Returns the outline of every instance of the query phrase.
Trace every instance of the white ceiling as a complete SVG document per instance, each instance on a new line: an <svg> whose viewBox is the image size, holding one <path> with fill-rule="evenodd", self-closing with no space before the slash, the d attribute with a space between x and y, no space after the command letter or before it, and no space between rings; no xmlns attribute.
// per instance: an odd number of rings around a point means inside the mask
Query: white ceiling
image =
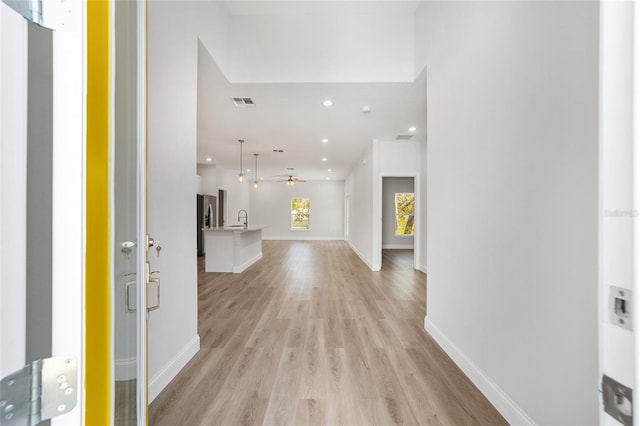
<svg viewBox="0 0 640 426"><path fill-rule="evenodd" d="M382 14L395 13L414 12L421 1L391 0L376 1L364 0L325 0L321 1L297 0L287 0L283 1L263 0L254 1L242 0L227 0L225 2L228 10L231 15L275 15L305 13L323 14L332 13L378 13Z"/></svg>
<svg viewBox="0 0 640 426"><path fill-rule="evenodd" d="M259 153L258 168L260 176L268 179L276 175L292 174L285 169L292 166L294 175L306 180L344 179L372 140L392 141L399 135L413 135L412 140L426 141L426 86L424 72L415 82L361 83L230 83L204 46L200 45L198 71L198 164L207 164L206 157L214 159L209 163L222 167L239 169L240 139L244 139L243 169L254 169L254 153ZM303 2L254 2L232 1L227 3L231 14L294 13ZM415 7L415 2L357 2L359 11L369 5L372 13L387 13L395 4L404 9ZM252 97L256 107L235 107L232 97ZM326 99L334 100L331 108L324 107L321 102ZM337 5L316 6L312 7L325 7L323 14ZM371 107L371 112L363 113L361 108L365 105ZM254 171L245 171L249 179L254 180ZM352 8L354 2L326 2L344 4ZM281 66L290 66L294 56ZM408 131L409 126L417 126L414 133ZM273 149L282 149L284 153L274 153ZM322 138L330 139L328 143L321 143ZM307 7L319 2L307 2Z"/></svg>

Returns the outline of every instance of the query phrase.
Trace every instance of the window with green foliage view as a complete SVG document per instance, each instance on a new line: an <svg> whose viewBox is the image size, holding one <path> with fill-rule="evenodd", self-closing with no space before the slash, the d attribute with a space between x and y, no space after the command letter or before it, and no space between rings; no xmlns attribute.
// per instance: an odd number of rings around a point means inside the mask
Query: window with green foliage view
<svg viewBox="0 0 640 426"><path fill-rule="evenodd" d="M310 216L310 198L291 198L291 230L309 230L310 226L309 220Z"/></svg>
<svg viewBox="0 0 640 426"><path fill-rule="evenodd" d="M395 231L395 235L414 235L414 193L395 193L396 230Z"/></svg>

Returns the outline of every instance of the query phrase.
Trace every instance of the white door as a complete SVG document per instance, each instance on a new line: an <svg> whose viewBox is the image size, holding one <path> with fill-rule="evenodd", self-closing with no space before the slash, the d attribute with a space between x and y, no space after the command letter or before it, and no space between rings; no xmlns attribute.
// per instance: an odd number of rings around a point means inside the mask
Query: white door
<svg viewBox="0 0 640 426"><path fill-rule="evenodd" d="M83 338L83 238L82 234L83 164L83 58L82 5L72 1L59 11L64 11L66 32L53 31L31 24L3 1L0 5L0 198L0 377L18 377L15 381L3 381L0 398L2 422L10 422L25 414L23 403L13 401L19 393L13 391L25 376L21 374L10 376L38 358L61 357L64 369L76 365L75 373L57 374L58 388L65 390L54 407L43 406L41 415L62 414L54 419L53 424L80 424L83 414L82 362ZM52 366L46 363L40 365L47 374Z"/></svg>
<svg viewBox="0 0 640 426"><path fill-rule="evenodd" d="M600 126L601 130L599 239L600 341L600 373L598 378L602 395L600 411L600 423L604 425L640 425L640 416L637 407L632 407L633 401L637 401L639 366L637 360L640 353L635 336L640 325L638 314L640 288L637 284L640 274L640 204L640 149L638 127L639 87L638 82L640 59L638 52L639 33L637 3L630 1L602 1L601 6L600 72ZM636 67L634 80L634 60Z"/></svg>
<svg viewBox="0 0 640 426"><path fill-rule="evenodd" d="M69 399L54 403L52 424L67 425L95 424L147 425L146 329L148 316L147 292L152 295L152 305L159 297L159 280L146 287L149 276L147 257L150 245L146 232L146 4L142 2L23 1L3 0L0 4L0 116L1 203L0 208L0 376L16 379L14 372L37 359L62 356L63 363L77 364L76 381L71 373L55 375L54 387ZM1 424L11 424L23 414L9 390L16 382L9 379L0 396ZM29 17L41 5L49 14L54 31L27 21L21 14ZM52 5L62 7L66 21L59 23Z"/></svg>

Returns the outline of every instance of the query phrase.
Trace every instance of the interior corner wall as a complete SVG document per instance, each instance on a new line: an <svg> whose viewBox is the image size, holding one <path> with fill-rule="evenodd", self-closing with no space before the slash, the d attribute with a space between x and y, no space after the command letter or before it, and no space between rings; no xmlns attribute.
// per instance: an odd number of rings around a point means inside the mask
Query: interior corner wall
<svg viewBox="0 0 640 426"><path fill-rule="evenodd" d="M599 420L597 283L598 269L598 136L599 2L499 2L481 1L477 2L423 2L416 13L416 72L426 65L428 117L427 196L427 259L428 287L426 328L511 424L597 424Z"/></svg>
<svg viewBox="0 0 640 426"><path fill-rule="evenodd" d="M419 243L421 248L419 255L417 269L427 274L427 255L428 251L427 240L428 236L427 219L428 212L427 203L428 199L427 194L427 190L428 186L427 181L428 172L427 168L428 164L427 159L427 143L420 143L420 159L421 169L419 190L417 203L418 203L420 214L419 214L416 222L418 227L423 230L420 237L421 239Z"/></svg>
<svg viewBox="0 0 640 426"><path fill-rule="evenodd" d="M148 119L148 214L149 234L162 242L162 257L150 256L151 268L159 271L162 284L162 308L150 314L148 339L149 367L149 398L151 402L199 349L199 338L197 330L197 281L195 225L197 93L197 57L199 39L222 60L227 56L221 50L226 42L228 18L225 6L219 2L177 1L149 2L148 13Z"/></svg>
<svg viewBox="0 0 640 426"><path fill-rule="evenodd" d="M376 269L373 248L373 236L374 220L373 216L374 196L374 181L377 177L377 168L374 163L374 147L376 140L369 145L360 158L354 165L347 179L345 186L345 197L349 204L349 221L347 225L349 229L348 242L350 246L369 268ZM377 265L378 270L381 265Z"/></svg>
<svg viewBox="0 0 640 426"><path fill-rule="evenodd" d="M410 177L383 177L382 182L382 249L413 249L414 245L414 237L411 235L396 235L395 196L396 193L414 193L414 178Z"/></svg>
<svg viewBox="0 0 640 426"><path fill-rule="evenodd" d="M263 239L300 240L344 240L344 212L345 188L344 181L309 181L289 186L282 182L260 182L257 189L251 188L251 209L250 224L269 225L263 232ZM305 198L311 198L310 230L291 230L291 201L292 197Z"/></svg>

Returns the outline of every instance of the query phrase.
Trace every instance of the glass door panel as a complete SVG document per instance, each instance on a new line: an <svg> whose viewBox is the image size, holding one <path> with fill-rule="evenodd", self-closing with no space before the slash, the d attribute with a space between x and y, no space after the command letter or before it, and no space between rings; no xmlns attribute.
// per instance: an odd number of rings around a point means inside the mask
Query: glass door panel
<svg viewBox="0 0 640 426"><path fill-rule="evenodd" d="M113 178L114 186L113 203L114 227L113 282L114 372L114 384L115 397L113 418L115 425L145 425L146 421L146 296L144 289L146 284L146 221L144 217L146 197L146 189L144 183L146 158L144 134L145 118L140 112L140 86L144 81L139 78L139 60L138 42L139 16L140 2L116 1L114 5L113 71L114 75L113 142Z"/></svg>

